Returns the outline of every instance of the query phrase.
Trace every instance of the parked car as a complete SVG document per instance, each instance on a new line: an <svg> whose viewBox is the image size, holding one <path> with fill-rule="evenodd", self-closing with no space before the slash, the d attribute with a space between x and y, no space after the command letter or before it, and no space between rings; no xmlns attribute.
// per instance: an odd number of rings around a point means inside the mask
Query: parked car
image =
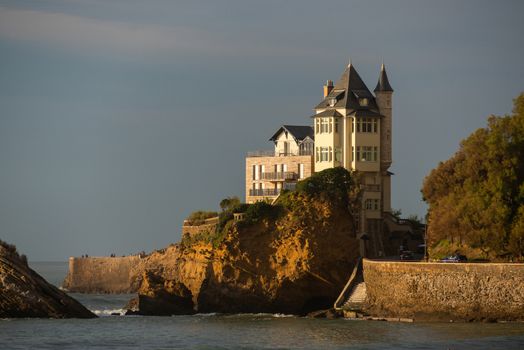
<svg viewBox="0 0 524 350"><path fill-rule="evenodd" d="M412 252L410 251L403 251L400 255L400 260L414 260L414 256Z"/></svg>
<svg viewBox="0 0 524 350"><path fill-rule="evenodd" d="M459 254L453 254L455 255L451 255L440 260L441 262L448 263L454 263L465 262L467 261L467 257L463 255Z"/></svg>

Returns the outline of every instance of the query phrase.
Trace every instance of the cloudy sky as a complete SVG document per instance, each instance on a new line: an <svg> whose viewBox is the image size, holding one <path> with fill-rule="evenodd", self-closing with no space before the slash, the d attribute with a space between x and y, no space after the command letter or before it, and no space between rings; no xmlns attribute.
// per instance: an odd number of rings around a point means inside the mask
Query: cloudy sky
<svg viewBox="0 0 524 350"><path fill-rule="evenodd" d="M420 195L421 182L428 171L453 154L462 139L485 123L487 115L510 113L513 98L524 90L524 1L264 1L70 0L0 1L0 238L15 244L33 260L66 260L69 255L93 255L124 254L160 248L179 239L182 219L196 209L217 209L220 199L234 194L244 198L244 158L246 151L272 148L267 140L281 124L309 124L313 108L320 100L325 79L338 79L349 58L371 90L375 87L382 58L385 62L394 93L394 153L393 206L407 214L424 215L425 207Z"/></svg>

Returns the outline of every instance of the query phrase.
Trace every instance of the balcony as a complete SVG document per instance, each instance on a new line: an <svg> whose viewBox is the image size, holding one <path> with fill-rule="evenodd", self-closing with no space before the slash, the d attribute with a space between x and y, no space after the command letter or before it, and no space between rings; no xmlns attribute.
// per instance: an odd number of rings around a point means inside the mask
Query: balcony
<svg viewBox="0 0 524 350"><path fill-rule="evenodd" d="M364 186L364 190L370 192L380 192L380 185L374 185L370 184L372 185L366 185Z"/></svg>
<svg viewBox="0 0 524 350"><path fill-rule="evenodd" d="M250 189L249 192L249 196L268 197L274 197L278 196L281 192L283 190L287 190L294 191L296 187L296 182L293 182L289 183L284 183L283 188L263 189Z"/></svg>
<svg viewBox="0 0 524 350"><path fill-rule="evenodd" d="M255 151L247 152L247 157L275 157L296 156L312 156L313 154L313 150L301 150L298 152L286 152L283 150L259 150Z"/></svg>
<svg viewBox="0 0 524 350"><path fill-rule="evenodd" d="M280 194L281 190L282 189L250 189L249 192L249 196L271 197L277 196Z"/></svg>
<svg viewBox="0 0 524 350"><path fill-rule="evenodd" d="M260 178L261 180L272 181L292 181L298 179L298 174L295 172L265 172L260 174Z"/></svg>

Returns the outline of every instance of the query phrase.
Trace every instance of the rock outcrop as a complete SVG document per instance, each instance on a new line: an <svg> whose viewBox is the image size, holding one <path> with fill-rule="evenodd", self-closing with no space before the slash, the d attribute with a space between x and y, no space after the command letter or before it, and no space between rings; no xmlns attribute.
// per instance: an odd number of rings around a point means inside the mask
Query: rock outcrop
<svg viewBox="0 0 524 350"><path fill-rule="evenodd" d="M218 312L224 313L261 312L296 314L304 315L312 311L331 307L347 279L359 254L358 241L355 237L352 219L347 209L327 199L316 198L303 194L293 193L293 205L289 206L276 218L263 218L257 221L234 223L228 225L220 242L202 240L182 243L151 254L142 261L144 270L138 298L137 313L154 315Z"/></svg>
<svg viewBox="0 0 524 350"><path fill-rule="evenodd" d="M52 318L95 318L96 316L74 299L54 286L50 284L34 271L28 267L26 258L18 254L15 247L0 241L0 318L22 318L29 317Z"/></svg>

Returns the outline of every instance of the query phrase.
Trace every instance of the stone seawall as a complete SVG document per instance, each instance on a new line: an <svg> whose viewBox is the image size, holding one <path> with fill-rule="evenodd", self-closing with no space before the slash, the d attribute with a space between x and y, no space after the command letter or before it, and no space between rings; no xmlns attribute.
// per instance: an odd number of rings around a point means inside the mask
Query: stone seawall
<svg viewBox="0 0 524 350"><path fill-rule="evenodd" d="M141 258L137 255L122 257L89 257L85 258L69 257L69 271L62 286L70 292L89 293L131 293L136 292L139 286L139 277L141 272L140 265Z"/></svg>
<svg viewBox="0 0 524 350"><path fill-rule="evenodd" d="M524 264L516 264L492 263L488 264L458 263L391 262L373 261L365 259L364 264L364 277L367 289L367 312L373 315L389 317L403 317L421 320L469 321L476 320L524 320Z"/></svg>

